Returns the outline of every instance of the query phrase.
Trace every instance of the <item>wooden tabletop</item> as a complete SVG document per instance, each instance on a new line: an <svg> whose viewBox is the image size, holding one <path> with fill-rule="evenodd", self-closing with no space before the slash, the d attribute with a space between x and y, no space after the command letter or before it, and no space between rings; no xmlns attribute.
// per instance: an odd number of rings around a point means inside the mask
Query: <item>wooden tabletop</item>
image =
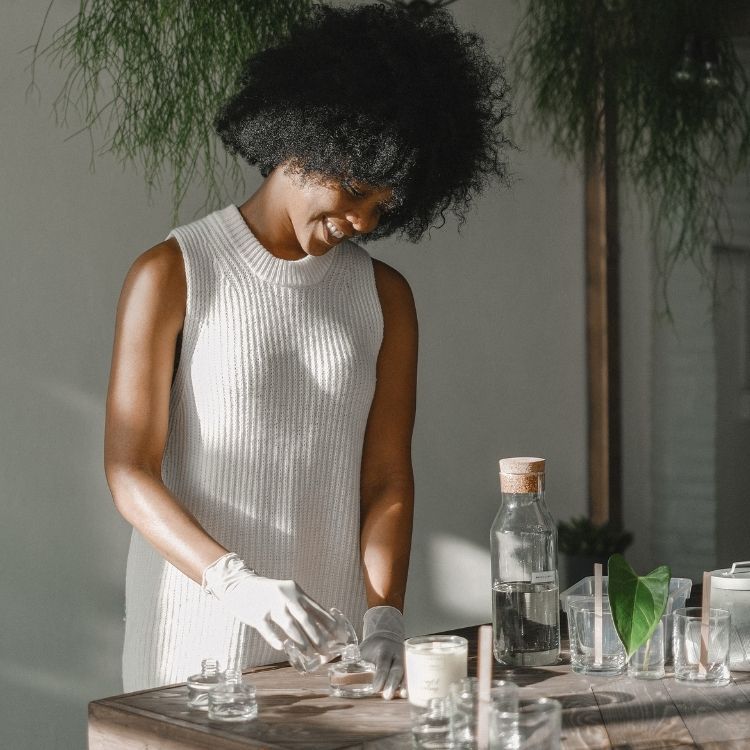
<svg viewBox="0 0 750 750"><path fill-rule="evenodd" d="M89 703L89 750L141 749L156 750L250 750L411 750L409 704L404 700L383 701L380 697L352 700L329 697L325 672L303 676L284 664L250 670L245 678L256 686L260 714L254 722L225 724L209 720L207 714L186 709L186 685L181 684L97 700ZM551 667L511 670L495 665L495 676L509 679L521 686L521 697L548 696L560 700L563 706L563 748L599 749L612 748L693 748L731 750L750 749L750 673L735 672L729 686L717 688L696 687L675 681L671 676L653 682L625 677L589 677L573 673L565 657L561 664ZM476 627L450 631L470 641L469 674L476 672Z"/></svg>

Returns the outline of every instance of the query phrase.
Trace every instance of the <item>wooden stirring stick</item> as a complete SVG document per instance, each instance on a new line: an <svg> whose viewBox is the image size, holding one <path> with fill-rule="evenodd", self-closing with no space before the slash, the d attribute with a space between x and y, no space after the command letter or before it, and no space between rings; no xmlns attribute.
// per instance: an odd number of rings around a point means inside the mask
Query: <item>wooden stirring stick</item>
<svg viewBox="0 0 750 750"><path fill-rule="evenodd" d="M708 648L710 628L709 629L710 617L711 581L711 572L704 572L703 577L702 592L701 615L700 640L699 673L705 675L708 668Z"/></svg>
<svg viewBox="0 0 750 750"><path fill-rule="evenodd" d="M476 735L478 750L487 750L489 743L489 707L492 672L492 627L488 625L479 627L478 641L477 702L478 700Z"/></svg>
<svg viewBox="0 0 750 750"><path fill-rule="evenodd" d="M602 623L603 597L602 564L597 562L594 566L594 582L595 586L594 591L594 666L602 666L602 648L603 640Z"/></svg>

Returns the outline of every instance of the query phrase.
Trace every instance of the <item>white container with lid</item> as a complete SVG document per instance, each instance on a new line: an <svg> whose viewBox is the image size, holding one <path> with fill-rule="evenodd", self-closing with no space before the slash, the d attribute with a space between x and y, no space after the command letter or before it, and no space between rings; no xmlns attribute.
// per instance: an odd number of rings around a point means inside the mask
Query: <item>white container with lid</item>
<svg viewBox="0 0 750 750"><path fill-rule="evenodd" d="M732 635L730 645L730 670L750 671L750 561L734 562L731 568L711 571L711 607L727 609L731 615Z"/></svg>

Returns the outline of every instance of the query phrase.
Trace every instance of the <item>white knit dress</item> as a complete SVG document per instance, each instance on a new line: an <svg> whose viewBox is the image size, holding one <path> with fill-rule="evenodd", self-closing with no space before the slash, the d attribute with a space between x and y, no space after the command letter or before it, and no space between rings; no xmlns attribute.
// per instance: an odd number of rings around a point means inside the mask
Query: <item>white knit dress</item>
<svg viewBox="0 0 750 750"><path fill-rule="evenodd" d="M344 241L323 256L293 261L279 260L258 243L234 205L173 231L183 253L187 283L187 304L179 366L171 389L168 435L162 469L164 483L217 541L240 556L261 575L294 580L324 607L339 607L359 630L366 603L360 555L360 467L364 434L376 380L376 362L382 338L383 322L370 255L352 242ZM211 657L236 666L261 665L285 658L223 609L222 605L160 556L137 531L133 531L127 565L123 683L125 692L182 681L199 670L202 658Z"/></svg>

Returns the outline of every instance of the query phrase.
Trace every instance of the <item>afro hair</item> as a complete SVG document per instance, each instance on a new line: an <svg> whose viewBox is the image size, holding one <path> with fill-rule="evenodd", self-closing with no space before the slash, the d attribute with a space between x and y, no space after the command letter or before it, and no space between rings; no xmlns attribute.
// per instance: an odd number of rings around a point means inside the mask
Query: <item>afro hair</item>
<svg viewBox="0 0 750 750"><path fill-rule="evenodd" d="M492 177L507 183L506 150L512 145L500 127L511 111L501 63L490 58L479 35L459 30L449 12L436 10L420 20L403 8L376 4L344 8L316 5L307 19L294 26L280 44L256 54L246 61L236 94L223 105L214 124L227 150L259 168L264 176L281 163L312 178L356 181L393 190L393 200L368 240L399 233L414 243L449 210L463 223L473 196L481 191Z"/></svg>

